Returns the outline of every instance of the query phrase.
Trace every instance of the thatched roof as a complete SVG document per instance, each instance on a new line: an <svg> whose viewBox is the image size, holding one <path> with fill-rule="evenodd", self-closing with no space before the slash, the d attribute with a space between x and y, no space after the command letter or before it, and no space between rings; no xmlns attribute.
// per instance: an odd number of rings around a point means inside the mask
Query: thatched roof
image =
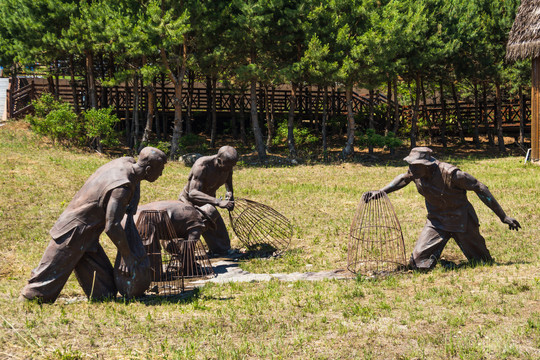
<svg viewBox="0 0 540 360"><path fill-rule="evenodd" d="M540 0L522 0L517 13L516 17L509 35L506 58L509 60L515 60L529 58L535 58L540 56Z"/></svg>

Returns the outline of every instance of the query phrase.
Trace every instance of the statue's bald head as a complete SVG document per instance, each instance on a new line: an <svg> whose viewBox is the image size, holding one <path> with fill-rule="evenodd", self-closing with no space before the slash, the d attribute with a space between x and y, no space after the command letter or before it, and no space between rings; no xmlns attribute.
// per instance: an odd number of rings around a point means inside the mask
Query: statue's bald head
<svg viewBox="0 0 540 360"><path fill-rule="evenodd" d="M167 161L167 157L165 153L157 148L151 147L146 147L141 150L139 154L138 161L139 165L143 167L148 166L159 163L164 165Z"/></svg>
<svg viewBox="0 0 540 360"><path fill-rule="evenodd" d="M238 159L238 155L237 150L230 146L222 146L218 151L217 156L218 164L222 167L232 168L237 163Z"/></svg>

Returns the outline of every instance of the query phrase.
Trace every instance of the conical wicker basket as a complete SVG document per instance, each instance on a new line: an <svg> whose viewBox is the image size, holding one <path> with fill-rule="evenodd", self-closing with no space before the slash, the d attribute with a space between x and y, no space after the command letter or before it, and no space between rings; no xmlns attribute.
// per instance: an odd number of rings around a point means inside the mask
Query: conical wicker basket
<svg viewBox="0 0 540 360"><path fill-rule="evenodd" d="M384 274L402 270L406 267L406 259L404 241L400 225L392 205L386 193L382 193L381 196L366 203L363 196L350 228L348 250L348 268L351 272L371 276Z"/></svg>
<svg viewBox="0 0 540 360"><path fill-rule="evenodd" d="M235 205L234 210L229 212L229 216L232 228L236 235L247 249L257 251L259 250L282 251L286 250L290 244L293 232L293 228L291 222L284 216L269 206L251 200L240 198L235 199Z"/></svg>

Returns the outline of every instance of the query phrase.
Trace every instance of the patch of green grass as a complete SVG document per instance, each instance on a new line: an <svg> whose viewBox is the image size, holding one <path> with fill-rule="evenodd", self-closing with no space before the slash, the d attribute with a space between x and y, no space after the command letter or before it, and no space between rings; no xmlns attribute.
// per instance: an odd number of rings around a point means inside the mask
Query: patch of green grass
<svg viewBox="0 0 540 360"><path fill-rule="evenodd" d="M455 162L487 185L509 215L519 220L524 228L518 232L509 231L473 192L469 196L480 218L482 233L495 260L494 265L448 269L438 266L430 273L409 272L378 278L359 276L346 280L282 282L274 279L268 282L209 284L184 296L166 298L154 296L132 301L87 302L75 278L71 277L56 304L19 303L16 299L50 239L48 232L71 198L95 169L111 159L97 154L51 146L46 140L34 135L19 123L10 123L0 128L0 316L0 357L67 359L81 358L256 359L500 359L504 358L535 359L540 358L540 316L537 305L540 298L540 239L537 183L540 167L523 165L521 158L454 158ZM281 257L244 259L239 265L245 270L258 273L282 273L341 269L346 267L349 228L363 192L382 187L407 168L397 161L386 165L365 166L353 163L271 168L240 167L234 174L235 195L268 204L293 221L296 230L290 247ZM425 221L425 203L412 184L389 196L401 224L408 256ZM186 180L190 169L178 163L168 163L160 179L153 184L142 182L141 203L165 199L176 199ZM442 255L458 265L466 260L455 243L451 240ZM112 259L117 252L114 246L104 234L101 243ZM233 247L242 247L237 238L232 234ZM222 211L222 215L228 224L227 213Z"/></svg>

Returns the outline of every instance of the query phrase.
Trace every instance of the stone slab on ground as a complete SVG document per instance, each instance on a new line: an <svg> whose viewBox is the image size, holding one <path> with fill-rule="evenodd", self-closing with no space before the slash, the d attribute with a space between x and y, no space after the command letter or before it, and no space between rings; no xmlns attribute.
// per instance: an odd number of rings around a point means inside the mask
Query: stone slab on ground
<svg viewBox="0 0 540 360"><path fill-rule="evenodd" d="M346 279L356 276L347 270L341 269L316 272L275 273L269 274L259 274L251 273L241 269L237 260L233 259L220 259L212 263L217 277L196 281L190 284L197 286L201 286L208 282L218 283L237 282L252 282L269 281L273 279L277 279L283 281L297 281L301 280L314 281L326 279Z"/></svg>

